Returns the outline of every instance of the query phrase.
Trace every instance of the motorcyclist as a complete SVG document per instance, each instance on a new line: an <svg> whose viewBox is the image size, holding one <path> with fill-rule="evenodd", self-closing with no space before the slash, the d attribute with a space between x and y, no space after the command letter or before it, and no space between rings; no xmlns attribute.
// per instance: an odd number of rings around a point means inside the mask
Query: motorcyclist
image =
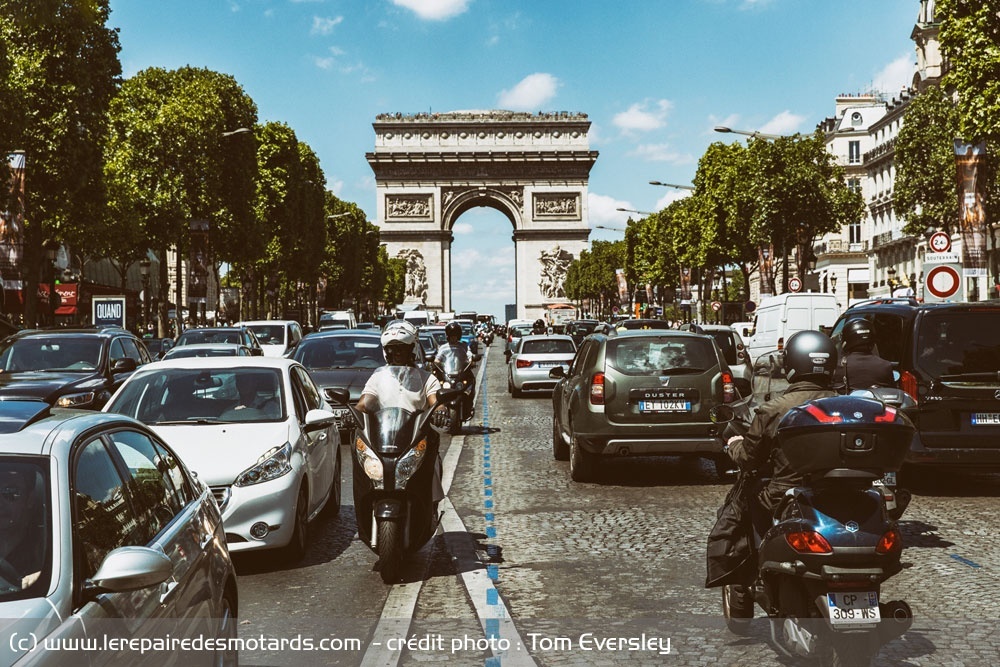
<svg viewBox="0 0 1000 667"><path fill-rule="evenodd" d="M849 392L858 389L866 389L872 387L895 387L891 362L880 357L874 353L874 340L871 323L864 318L856 317L845 322L842 334L845 354L841 363L837 369L836 386L842 386Z"/></svg>
<svg viewBox="0 0 1000 667"><path fill-rule="evenodd" d="M539 318L534 321L532 328L532 334L539 335L547 333L547 327L543 319Z"/></svg>
<svg viewBox="0 0 1000 667"><path fill-rule="evenodd" d="M449 356L457 358L457 367L465 369L460 377L464 385L469 386L471 390L467 392L465 402L465 415L472 415L474 407L475 383L475 376L471 368L470 362L471 358L468 344L462 341L462 328L459 323L454 321L446 324L445 331L447 342L438 347L434 362L442 365Z"/></svg>

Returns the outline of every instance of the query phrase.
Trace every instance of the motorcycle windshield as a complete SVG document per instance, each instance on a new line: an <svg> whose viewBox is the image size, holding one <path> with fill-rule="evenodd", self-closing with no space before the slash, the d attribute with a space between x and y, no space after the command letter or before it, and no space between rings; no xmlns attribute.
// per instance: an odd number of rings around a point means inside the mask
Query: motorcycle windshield
<svg viewBox="0 0 1000 667"><path fill-rule="evenodd" d="M369 430L370 444L376 452L392 454L400 452L409 447L412 441L416 414L401 408L383 408L369 416Z"/></svg>
<svg viewBox="0 0 1000 667"><path fill-rule="evenodd" d="M442 346L439 350L436 357L435 362L441 369L445 373L449 375L456 375L462 372L470 363L467 350L465 348L456 346Z"/></svg>

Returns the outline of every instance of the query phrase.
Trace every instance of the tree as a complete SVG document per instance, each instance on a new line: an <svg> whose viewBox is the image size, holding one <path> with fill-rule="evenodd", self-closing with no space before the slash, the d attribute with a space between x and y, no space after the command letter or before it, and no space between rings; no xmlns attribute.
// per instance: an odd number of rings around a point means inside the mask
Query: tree
<svg viewBox="0 0 1000 667"><path fill-rule="evenodd" d="M993 151L1000 143L1000 17L995 2L978 2L967 0L937 0L934 18L940 21L940 41L942 53L948 65L943 81L945 89L956 93L960 136L971 141L986 140Z"/></svg>
<svg viewBox="0 0 1000 667"><path fill-rule="evenodd" d="M101 162L108 107L120 83L119 43L116 30L107 27L109 0L0 0L0 103L3 149L25 150L28 181L22 261L25 299L25 322L35 324L38 274L28 268L42 266L42 245L45 240L68 238L72 229L85 229L100 218L104 195L101 179Z"/></svg>

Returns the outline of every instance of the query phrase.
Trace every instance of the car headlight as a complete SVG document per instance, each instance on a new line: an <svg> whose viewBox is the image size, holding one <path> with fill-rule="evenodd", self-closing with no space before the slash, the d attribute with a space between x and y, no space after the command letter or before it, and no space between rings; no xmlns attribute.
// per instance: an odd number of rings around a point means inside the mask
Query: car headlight
<svg viewBox="0 0 1000 667"><path fill-rule="evenodd" d="M395 480L397 489L402 490L406 488L407 483L423 462L427 447L427 443L426 439L422 439L397 462Z"/></svg>
<svg viewBox="0 0 1000 667"><path fill-rule="evenodd" d="M84 407L94 402L96 395L94 391L80 393L61 395L56 401L54 406L64 408Z"/></svg>
<svg viewBox="0 0 1000 667"><path fill-rule="evenodd" d="M273 448L260 457L256 464L239 474L234 482L235 486L244 487L272 480L282 476L291 471L291 443L286 443L281 446Z"/></svg>
<svg viewBox="0 0 1000 667"><path fill-rule="evenodd" d="M383 489L384 479L384 468L382 462L379 458L365 443L360 437L356 437L355 442L355 454L362 468L373 484L374 488L379 489Z"/></svg>

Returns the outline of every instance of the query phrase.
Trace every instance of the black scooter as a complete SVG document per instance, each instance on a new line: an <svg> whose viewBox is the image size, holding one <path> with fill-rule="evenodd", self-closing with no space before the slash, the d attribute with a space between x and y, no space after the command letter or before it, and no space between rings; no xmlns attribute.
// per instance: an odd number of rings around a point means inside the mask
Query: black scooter
<svg viewBox="0 0 1000 667"><path fill-rule="evenodd" d="M470 420L474 413L474 397L475 383L467 380L476 359L481 358L481 355L474 355L464 358L452 352L451 348L445 348L445 354L441 354L433 361L431 370L438 379L443 389L458 389L462 394L462 400L456 401L452 404L452 412L450 416L450 433L454 435L461 432L462 424Z"/></svg>
<svg viewBox="0 0 1000 667"><path fill-rule="evenodd" d="M806 477L806 483L787 492L772 517L756 500L757 493L767 483L752 471L741 471L737 484L744 484L752 518L756 573L748 595L732 585L723 586L723 610L728 628L736 634L748 634L755 603L767 613L773 646L790 658L807 658L811 664L842 665L869 665L881 646L901 636L912 624L912 611L904 601L882 602L881 584L901 570L902 539L895 520L887 514L884 493L873 484L888 472L900 469L915 429L900 411L877 400L855 396L837 396L810 401L789 411L778 425L778 445L796 471ZM727 422L731 434L744 434L747 426L733 421L734 414L724 406L717 409L716 420Z"/></svg>
<svg viewBox="0 0 1000 667"><path fill-rule="evenodd" d="M330 389L330 398L338 407L347 406L356 425L352 459L353 493L359 538L378 554L376 567L385 583L395 583L398 579L404 557L417 551L432 538L438 522L438 501L434 498L435 484L435 469L438 465L439 433L449 430L451 405L462 400L461 392L457 390L443 390L439 392L437 405L417 413L398 408L385 408L371 414L359 412L349 404L349 391L342 389Z"/></svg>

